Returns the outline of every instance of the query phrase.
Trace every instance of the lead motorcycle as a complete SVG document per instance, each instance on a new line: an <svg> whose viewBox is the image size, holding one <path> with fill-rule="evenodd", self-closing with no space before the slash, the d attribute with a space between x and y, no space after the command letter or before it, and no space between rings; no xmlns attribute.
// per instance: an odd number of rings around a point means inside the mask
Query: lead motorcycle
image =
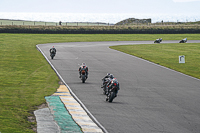
<svg viewBox="0 0 200 133"><path fill-rule="evenodd" d="M115 82L113 86L108 92L108 94L106 100L106 101L110 102L114 101L113 100L116 96L118 89L117 85Z"/></svg>
<svg viewBox="0 0 200 133"><path fill-rule="evenodd" d="M186 43L187 42L187 38L185 38L183 39L178 43Z"/></svg>
<svg viewBox="0 0 200 133"><path fill-rule="evenodd" d="M154 43L158 43L162 42L162 38L158 38L160 39L156 39L154 42Z"/></svg>

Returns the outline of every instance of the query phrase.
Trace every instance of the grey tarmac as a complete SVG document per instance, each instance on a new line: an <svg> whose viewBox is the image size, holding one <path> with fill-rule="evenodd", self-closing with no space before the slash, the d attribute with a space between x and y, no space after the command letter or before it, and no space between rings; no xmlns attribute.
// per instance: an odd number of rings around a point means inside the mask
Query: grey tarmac
<svg viewBox="0 0 200 133"><path fill-rule="evenodd" d="M200 83L199 79L194 78L139 58L108 48L113 45L141 44L145 44L149 45L153 44L153 41L117 41L115 42L80 42L64 43L42 44L38 45L45 54L61 76L75 94L89 111L104 128L110 133L156 133L160 132L167 133L200 133ZM102 83L101 79L108 73L113 73L120 83L120 87L121 89L118 94L118 97L114 99L113 103L109 103L105 101L106 97L102 94L102 90L100 87ZM78 77L78 70L79 66L83 61L89 66L89 77L84 85ZM49 54L49 50L54 45L57 51L55 59L51 60ZM200 40L188 40L188 43L200 43ZM161 43L178 43L178 41L164 41Z"/></svg>
<svg viewBox="0 0 200 133"><path fill-rule="evenodd" d="M42 109L41 109L34 111L34 114L36 118L37 124L37 133L59 133L60 131L59 127L56 122L55 122L52 114L51 113L49 108L44 108Z"/></svg>

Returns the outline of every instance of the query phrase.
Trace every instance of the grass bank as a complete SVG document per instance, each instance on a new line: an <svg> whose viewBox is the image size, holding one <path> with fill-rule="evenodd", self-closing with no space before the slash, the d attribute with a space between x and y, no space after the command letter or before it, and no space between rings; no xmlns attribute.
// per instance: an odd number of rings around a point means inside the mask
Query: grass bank
<svg viewBox="0 0 200 133"><path fill-rule="evenodd" d="M136 45L116 46L112 46L111 48L136 56L150 61L160 65L165 66L172 69L186 74L200 79L200 67L199 69L200 63L200 44L196 43L185 43L183 44L177 43L175 44L156 44L150 45L152 44L146 45ZM181 55L185 55L186 64L179 64L179 56Z"/></svg>
<svg viewBox="0 0 200 133"><path fill-rule="evenodd" d="M35 45L39 44L48 43L67 42L71 42L112 41L121 41L144 40L151 40L153 41L158 38L163 38L163 40L180 40L186 37L190 40L195 40L199 39L199 34L179 34L173 35L161 34L163 35L155 34L139 34L141 35L133 34L120 34L116 35L114 34L110 35L106 34L65 34L0 34L0 58L1 56L0 65L0 130L1 133L10 133L14 132L21 133L29 133L33 132L32 127L37 124L34 122L29 122L28 119L29 116L33 116L32 112L37 109L37 106L45 102L44 96L48 96L55 92L59 85L58 86L59 79L44 58L41 53L37 50ZM188 55L186 55L186 62L188 59ZM145 52L148 48L144 48Z"/></svg>
<svg viewBox="0 0 200 133"><path fill-rule="evenodd" d="M131 25L115 26L117 25L109 26L103 26L99 25L95 26L94 25L82 26L78 26L78 23L76 27L76 25L72 26L66 25L68 26L52 26L44 25L46 26L36 25L0 25L0 33L21 33L50 34L199 34L200 32L200 28L199 24L183 25L152 25Z"/></svg>

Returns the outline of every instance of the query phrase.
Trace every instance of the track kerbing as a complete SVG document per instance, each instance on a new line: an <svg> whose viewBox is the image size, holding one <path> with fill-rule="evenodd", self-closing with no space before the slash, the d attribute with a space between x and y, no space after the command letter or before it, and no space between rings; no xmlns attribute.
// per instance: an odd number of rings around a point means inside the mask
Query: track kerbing
<svg viewBox="0 0 200 133"><path fill-rule="evenodd" d="M68 111L74 120L81 128L84 133L103 133L103 132L92 120L87 114L83 108L81 106L71 95L68 89L65 85L60 85L60 87L56 90L58 91L54 93L53 96L59 96L62 102L65 106Z"/></svg>

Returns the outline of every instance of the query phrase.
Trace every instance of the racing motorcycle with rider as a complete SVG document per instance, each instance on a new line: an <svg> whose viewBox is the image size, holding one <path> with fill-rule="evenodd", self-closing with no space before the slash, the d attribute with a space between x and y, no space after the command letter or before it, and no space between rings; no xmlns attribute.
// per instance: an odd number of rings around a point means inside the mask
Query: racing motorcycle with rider
<svg viewBox="0 0 200 133"><path fill-rule="evenodd" d="M160 39L156 39L154 42L154 43L158 43L162 42L162 38L158 38Z"/></svg>
<svg viewBox="0 0 200 133"><path fill-rule="evenodd" d="M52 60L56 54L56 48L55 50L54 46L50 49L50 54Z"/></svg>
<svg viewBox="0 0 200 133"><path fill-rule="evenodd" d="M107 88L108 88L108 92L107 96L106 101L111 102L112 102L115 97L117 97L118 91L120 90L119 83L116 78L113 78Z"/></svg>
<svg viewBox="0 0 200 133"><path fill-rule="evenodd" d="M79 68L79 78L81 78L82 82L82 83L86 83L85 82L88 77L88 66L87 68L86 63L82 63L82 64Z"/></svg>
<svg viewBox="0 0 200 133"><path fill-rule="evenodd" d="M102 84L101 88L103 88L103 93L104 95L108 93L108 91L107 86L112 82L110 81L114 78L113 74L107 73L107 74L102 80L103 84Z"/></svg>

